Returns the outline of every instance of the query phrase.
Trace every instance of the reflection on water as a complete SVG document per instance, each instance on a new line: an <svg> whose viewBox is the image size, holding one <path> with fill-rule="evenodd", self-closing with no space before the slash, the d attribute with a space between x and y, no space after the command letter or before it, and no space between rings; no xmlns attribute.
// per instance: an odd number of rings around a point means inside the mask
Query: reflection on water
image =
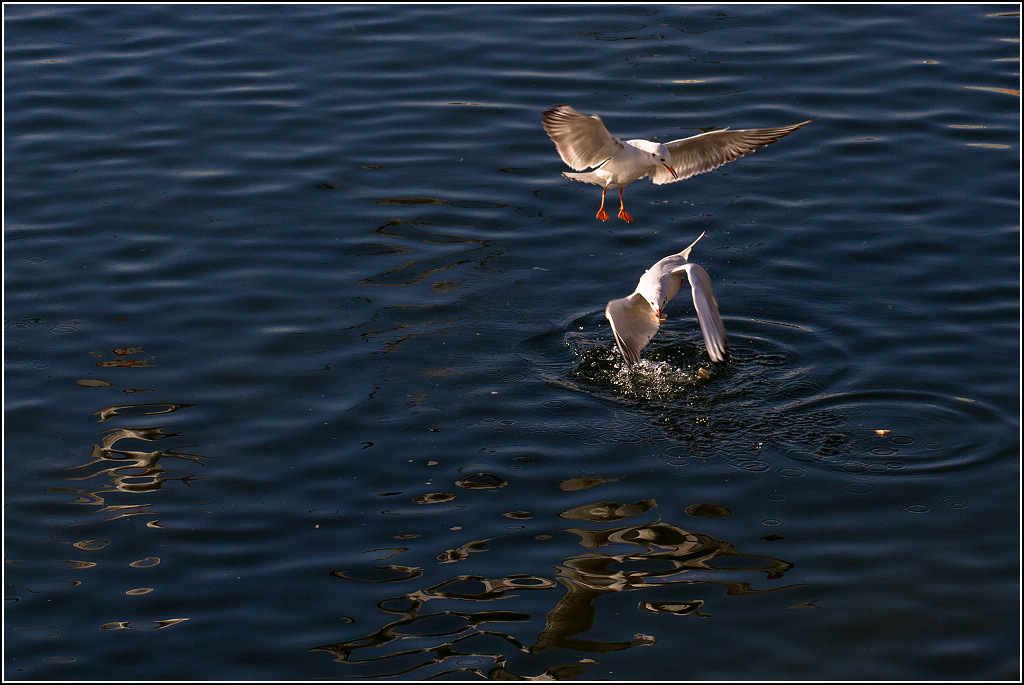
<svg viewBox="0 0 1024 685"><path fill-rule="evenodd" d="M135 630L157 630L169 627L190 620L187 618L174 618L148 622L144 625L140 625L136 622L128 621L117 621L108 623L100 626L100 630L120 630L124 629Z"/></svg>
<svg viewBox="0 0 1024 685"><path fill-rule="evenodd" d="M194 477L191 473L173 478L166 476L167 470L161 463L162 458L170 458L191 461L201 465L203 456L179 451L173 448L146 451L127 449L124 443L130 441L155 442L182 435L168 430L168 426L110 428L105 431L100 444L91 446L90 461L68 469L67 481L86 481L95 487L66 487L48 488L49 492L69 492L77 496L73 503L97 507L96 513L108 520L152 512L153 502L139 501L133 496L131 503L115 503L108 501L112 495L140 495L160 490L166 482L174 480L187 484ZM171 413L193 405L169 403L115 404L96 412L101 423L124 417L134 418Z"/></svg>
<svg viewBox="0 0 1024 685"><path fill-rule="evenodd" d="M361 246L363 251L372 250L373 254L406 254L416 251L417 257L363 280L364 284L382 286L402 286L415 285L432 274L450 269L469 262L476 262L477 266L483 266L493 255L480 253L487 248L487 242L463 236L438 232L429 228L430 224L422 219L405 220L394 219L376 229L373 234L383 237L386 242Z"/></svg>
<svg viewBox="0 0 1024 685"><path fill-rule="evenodd" d="M44 488L47 493L71 493L74 497L67 505L88 507L86 516L66 516L60 507L48 501L44 511L36 513L19 511L17 515L38 518L44 526L53 521L70 526L85 526L143 514L156 514L161 491L170 482L189 483L195 476L191 467L182 470L179 465L190 463L203 465L204 456L184 451L179 445L156 448L183 435L166 422L170 415L194 406L187 403L151 402L147 403L119 403L106 406L93 413L98 424L108 424L99 432L98 444L93 444L80 464L61 469L53 477L69 485ZM10 595L8 602L30 601L31 594L56 592L80 586L96 598L105 597L103 617L83 620L83 616L56 608L59 614L53 621L69 621L93 630L160 630L190 621L186 617L164 618L159 614L152 620L111 620L110 611L157 612L152 606L134 598L131 607L123 607L111 598L111 591L121 597L138 598L160 592L157 587L107 587L110 578L120 578L119 568L145 569L159 565L162 557L152 556L119 563L104 555L102 561L64 560L56 564L82 574L80 579L35 580L24 584L29 596ZM83 539L69 543L76 549L86 553L109 552L125 541L119 537ZM154 366L147 360L128 360L123 357L141 352L139 347L123 347L112 350L117 357L113 362L97 362L97 368ZM76 386L84 388L108 388L115 383L96 379L77 379ZM144 528L162 528L160 521L153 517ZM141 548L137 539L132 546L132 554L140 554ZM54 627L54 634L45 638L61 636L62 631ZM63 631L75 632L71 628L61 625ZM140 389L129 389L122 392L136 392ZM66 541L50 538L59 544Z"/></svg>
<svg viewBox="0 0 1024 685"><path fill-rule="evenodd" d="M467 269L481 270L488 268L492 261L502 256L502 252L491 248L487 241L465 236L450 230L454 217L442 217L440 221L423 216L407 219L392 219L372 232L372 240L355 246L351 251L356 257L379 257L360 261L373 265L374 272L358 279L362 285L378 287L427 287L417 295L410 293L396 294L392 304L377 303L366 320L348 328L358 332L362 341L378 343L382 352L391 352L413 338L454 328L466 320L467 311L454 305L464 296L462 289ZM446 226L444 232L435 229L437 225ZM377 270L382 264L388 265L382 270ZM400 259L396 264L392 257Z"/></svg>
<svg viewBox="0 0 1024 685"><path fill-rule="evenodd" d="M1010 518L1019 447L1019 95L1019 38L1019 20L984 19L997 8L939 5L476 7L405 5L393 12L366 5L156 7L19 5L8 18L9 229L5 277L8 316L8 545L12 618L9 678L63 680L214 677L232 680L453 673L457 678L679 676L693 664L723 678L776 677L789 666L811 678L961 678L1013 673L1014 527ZM651 221L611 227L584 215L538 122L539 111L562 100L605 111L625 132L648 126L679 138L721 121L743 126L806 109L821 117L814 136L666 195L645 186ZM624 373L602 308L653 251L702 229L717 234L715 275L737 361L711 368L689 307L665 323L635 373ZM802 588L757 595L797 581L836 588L823 611L781 612L805 598ZM605 487L584 475L622 476ZM189 615L169 631L151 626ZM75 669L48 666L69 654Z"/></svg>
<svg viewBox="0 0 1024 685"><path fill-rule="evenodd" d="M332 653L338 662L361 667L358 677L395 677L430 668L421 678L434 678L464 672L491 679L561 680L575 677L596 662L592 656L656 643L658 636L638 633L610 641L585 638L597 623L598 600L608 594L641 591L637 606L640 611L706 618L712 617L715 598L721 591L732 596L761 595L795 586L787 585L757 589L750 580L737 580L736 574L764 574L765 580L780 580L793 565L786 561L738 551L731 543L658 520L652 522L595 529L567 528L563 531L579 536L578 546L586 550L555 565L552 579L523 573L494 578L468 574L454 576L438 584L397 595L379 602L376 608L393 617L387 624L367 635L310 649ZM471 607L428 611L428 601L453 600L466 603L499 601L532 590L552 590L560 585L567 591L546 614L545 625L531 644L500 624L528 622L535 618L530 614L492 609L473 611ZM658 503L650 499L635 503L597 502L560 511L559 518L601 524L636 517L655 509ZM592 655L530 675L510 672L507 661L515 653L534 655L552 649L568 649ZM423 569L384 564L371 569L334 571L331 575L345 580L377 583L410 581L423 575ZM440 564L463 560L472 552L485 551L489 539L472 541L438 556ZM710 504L695 505L704 516L728 516L728 509ZM613 625L601 625L602 632L630 632L620 615ZM687 593L676 599L664 600L664 588ZM658 599L643 599L643 593L658 591Z"/></svg>

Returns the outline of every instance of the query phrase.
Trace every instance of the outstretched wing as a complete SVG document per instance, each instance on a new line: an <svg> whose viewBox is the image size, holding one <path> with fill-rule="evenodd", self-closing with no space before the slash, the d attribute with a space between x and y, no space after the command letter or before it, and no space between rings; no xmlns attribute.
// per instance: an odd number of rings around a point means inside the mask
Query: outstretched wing
<svg viewBox="0 0 1024 685"><path fill-rule="evenodd" d="M809 120L798 124L782 127L759 129L735 130L723 129L665 143L672 156L671 165L678 175L674 176L661 165L652 173L652 183L657 184L665 184L685 179L714 169L764 147L801 128L814 120Z"/></svg>
<svg viewBox="0 0 1024 685"><path fill-rule="evenodd" d="M600 165L624 148L624 144L609 133L599 117L585 115L562 103L542 113L542 121L544 129L555 144L561 159L575 171L581 171Z"/></svg>
<svg viewBox="0 0 1024 685"><path fill-rule="evenodd" d="M634 293L628 297L610 301L606 307L605 314L609 321L619 349L629 367L640 361L640 354L659 329L659 325L649 304L640 293Z"/></svg>
<svg viewBox="0 0 1024 685"><path fill-rule="evenodd" d="M726 332L718 310L717 302L712 291L712 283L707 271L697 264L689 263L678 269L686 272L691 287L694 304L707 351L712 361L718 363L726 362L729 358L729 352Z"/></svg>

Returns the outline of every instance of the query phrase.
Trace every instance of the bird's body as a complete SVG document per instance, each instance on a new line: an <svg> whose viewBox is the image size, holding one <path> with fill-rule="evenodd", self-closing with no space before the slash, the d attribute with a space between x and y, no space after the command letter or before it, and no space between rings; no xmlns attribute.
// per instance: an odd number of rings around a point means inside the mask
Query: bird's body
<svg viewBox="0 0 1024 685"><path fill-rule="evenodd" d="M625 211L622 199L622 188L646 176L659 185L682 180L713 169L759 149L804 126L812 120L785 127L739 130L717 130L663 144L646 140L621 140L610 134L599 117L585 115L562 103L542 113L542 123L563 161L577 173L563 172L567 178L602 186L602 203L596 218L609 219L604 210L605 193L610 189L619 189L620 203L619 218L629 222L633 218Z"/></svg>
<svg viewBox="0 0 1024 685"><path fill-rule="evenodd" d="M695 242L681 252L662 259L644 273L631 296L610 301L606 307L605 314L611 325L617 345L629 368L638 362L642 351L657 332L660 326L666 319L663 313L664 307L680 291L684 274L690 282L694 304L709 357L716 363L723 363L729 360L728 340L713 292L710 277L702 267L689 261L689 254L696 243L703 237L703 233Z"/></svg>
<svg viewBox="0 0 1024 685"><path fill-rule="evenodd" d="M604 165L600 165L592 171L579 173L563 172L564 176L573 180L591 183L612 189L623 188L636 180L649 174L654 154L659 152L657 144L644 140L625 140L622 149ZM670 159L670 152L662 154L666 160Z"/></svg>

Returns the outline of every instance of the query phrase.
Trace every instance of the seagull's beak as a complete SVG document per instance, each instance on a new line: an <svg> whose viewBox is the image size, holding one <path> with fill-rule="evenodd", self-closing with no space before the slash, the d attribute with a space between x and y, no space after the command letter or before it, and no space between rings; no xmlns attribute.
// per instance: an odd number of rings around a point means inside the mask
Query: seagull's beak
<svg viewBox="0 0 1024 685"><path fill-rule="evenodd" d="M664 166L670 171L674 178L679 176L678 175L677 173L674 169L674 168L666 164Z"/></svg>

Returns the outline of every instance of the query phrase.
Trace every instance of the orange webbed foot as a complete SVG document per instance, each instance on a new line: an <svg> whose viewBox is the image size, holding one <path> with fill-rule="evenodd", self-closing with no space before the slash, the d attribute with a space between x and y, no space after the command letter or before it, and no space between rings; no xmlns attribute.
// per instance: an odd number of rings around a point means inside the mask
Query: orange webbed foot
<svg viewBox="0 0 1024 685"><path fill-rule="evenodd" d="M626 211L624 207L623 194L623 188L619 188L620 209L618 215L619 218L627 222L633 221L633 219Z"/></svg>
<svg viewBox="0 0 1024 685"><path fill-rule="evenodd" d="M602 207L596 215L596 219L597 217L603 221L607 221L610 217L609 216L605 211L603 207Z"/></svg>

